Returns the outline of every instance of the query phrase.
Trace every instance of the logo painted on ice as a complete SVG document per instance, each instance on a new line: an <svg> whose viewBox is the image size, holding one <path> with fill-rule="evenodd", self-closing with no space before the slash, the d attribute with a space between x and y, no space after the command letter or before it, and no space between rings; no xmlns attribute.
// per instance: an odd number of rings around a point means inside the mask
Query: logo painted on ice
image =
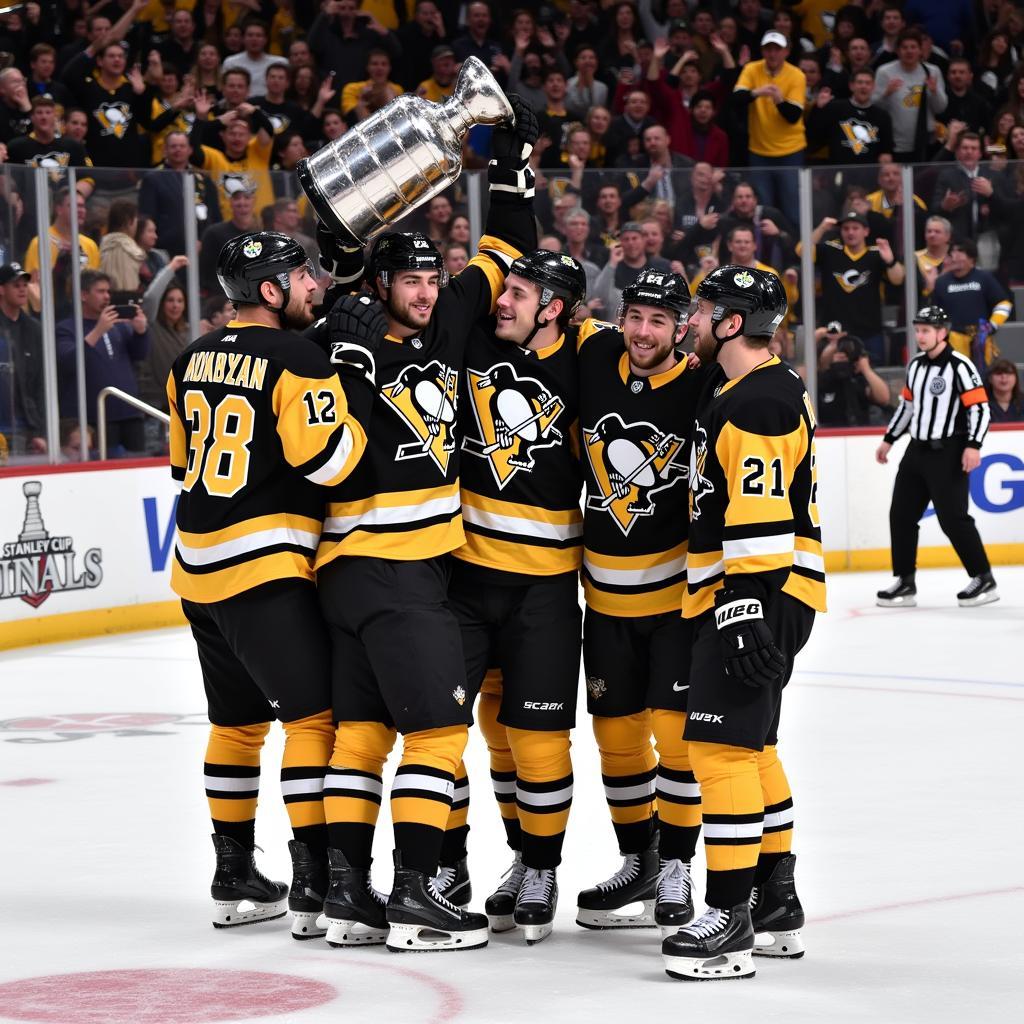
<svg viewBox="0 0 1024 1024"><path fill-rule="evenodd" d="M175 734L168 726L197 725L208 727L208 718L202 714L188 715L154 712L126 712L122 713L92 713L48 714L0 720L0 734L10 734L3 737L5 742L25 744L57 743L85 739L102 734L114 735L118 738Z"/></svg>
<svg viewBox="0 0 1024 1024"><path fill-rule="evenodd" d="M97 588L103 580L101 548L89 548L77 566L73 539L69 536L51 536L44 525L39 500L43 485L38 481L27 481L22 486L26 507L22 529L17 541L4 543L0 555L0 599L19 598L34 608L43 604L51 594L66 591Z"/></svg>

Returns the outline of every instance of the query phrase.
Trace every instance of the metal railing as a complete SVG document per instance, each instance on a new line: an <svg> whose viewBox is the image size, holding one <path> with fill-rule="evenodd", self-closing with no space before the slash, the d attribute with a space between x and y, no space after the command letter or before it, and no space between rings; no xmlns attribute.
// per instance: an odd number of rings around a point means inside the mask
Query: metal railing
<svg viewBox="0 0 1024 1024"><path fill-rule="evenodd" d="M97 440L100 460L106 460L108 456L107 443L106 401L109 396L115 397L167 426L170 422L170 415L160 410L116 387L106 387L99 392L97 400Z"/></svg>

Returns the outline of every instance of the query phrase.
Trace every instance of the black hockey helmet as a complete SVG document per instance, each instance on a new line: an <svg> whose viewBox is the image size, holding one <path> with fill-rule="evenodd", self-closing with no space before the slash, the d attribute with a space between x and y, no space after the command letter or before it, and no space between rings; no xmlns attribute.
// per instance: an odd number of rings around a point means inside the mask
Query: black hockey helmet
<svg viewBox="0 0 1024 1024"><path fill-rule="evenodd" d="M741 314L743 322L739 331L725 338L715 336L719 344L741 335L748 337L771 338L786 316L788 305L782 282L774 273L736 265L725 265L711 271L701 282L696 291L696 298L714 302L714 309L711 317L713 328L729 314Z"/></svg>
<svg viewBox="0 0 1024 1024"><path fill-rule="evenodd" d="M442 254L428 237L420 232L389 232L380 236L374 246L369 259L368 270L370 281L374 283L379 276L385 289L390 288L393 281L393 274L398 271L437 271L439 275L439 287L446 287L449 277Z"/></svg>
<svg viewBox="0 0 1024 1024"><path fill-rule="evenodd" d="M217 272L218 281L226 297L237 305L263 305L275 312L280 312L287 306L290 290L290 272L306 264L314 272L303 246L290 237L278 232L261 231L244 234L231 239L223 246L218 257ZM279 307L270 307L260 293L260 284L268 279L279 285L284 293L284 303Z"/></svg>
<svg viewBox="0 0 1024 1024"><path fill-rule="evenodd" d="M938 328L945 328L948 332L952 326L950 315L942 307L935 305L928 305L919 309L913 318L912 323L926 325Z"/></svg>
<svg viewBox="0 0 1024 1024"><path fill-rule="evenodd" d="M587 285L585 270L571 255L543 250L536 250L516 258L510 266L509 273L518 275L541 287L540 309L545 308L556 296L564 299L566 319L570 319L577 311L586 294Z"/></svg>
<svg viewBox="0 0 1024 1024"><path fill-rule="evenodd" d="M676 315L677 327L686 323L691 301L691 296L688 284L683 276L672 272L668 273L652 269L643 269L634 282L623 289L618 315L620 322L624 316L627 308L631 304L647 305L664 308L673 311Z"/></svg>

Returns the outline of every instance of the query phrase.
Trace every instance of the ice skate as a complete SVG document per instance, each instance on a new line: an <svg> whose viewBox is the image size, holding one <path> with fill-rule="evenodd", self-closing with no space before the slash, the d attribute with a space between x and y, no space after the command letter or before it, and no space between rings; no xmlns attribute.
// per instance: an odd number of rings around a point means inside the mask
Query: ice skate
<svg viewBox="0 0 1024 1024"><path fill-rule="evenodd" d="M551 933L558 897L558 889L555 869L526 868L522 884L516 899L514 914L514 922L522 931L528 945L533 945L547 937Z"/></svg>
<svg viewBox="0 0 1024 1024"><path fill-rule="evenodd" d="M472 886L468 870L467 857L463 857L453 866L441 866L434 878L434 887L444 898L460 907L467 907L472 898Z"/></svg>
<svg viewBox="0 0 1024 1024"><path fill-rule="evenodd" d="M779 861L768 880L764 884L753 889L750 902L752 924L755 934L754 955L793 959L803 958L805 950L800 931L806 919L796 891L794 879L795 855L790 854Z"/></svg>
<svg viewBox="0 0 1024 1024"><path fill-rule="evenodd" d="M881 607L916 607L916 586L913 575L908 577L895 577L893 582L888 588L878 591L876 595L876 604Z"/></svg>
<svg viewBox="0 0 1024 1024"><path fill-rule="evenodd" d="M396 850L394 884L386 912L389 928L386 947L393 952L461 950L486 946L488 941L487 920L484 915L467 912L447 900L436 891L433 878L428 878L421 872L402 867L400 855Z"/></svg>
<svg viewBox="0 0 1024 1024"><path fill-rule="evenodd" d="M229 837L214 834L212 837L217 861L211 892L215 907L212 924L216 928L228 928L281 918L286 913L288 889L287 884L268 880L255 865L254 850L246 849Z"/></svg>
<svg viewBox="0 0 1024 1024"><path fill-rule="evenodd" d="M701 917L663 940L662 951L666 971L671 977L687 980L723 980L753 977L755 973L752 957L754 938L749 905L745 903L730 909L708 908Z"/></svg>
<svg viewBox="0 0 1024 1024"><path fill-rule="evenodd" d="M332 848L328 850L330 881L324 906L324 921L326 925L326 942L334 948L384 944L388 933L385 898L371 887L370 870L351 868L341 850Z"/></svg>
<svg viewBox="0 0 1024 1024"><path fill-rule="evenodd" d="M690 864L677 859L661 860L661 870L658 878L654 916L663 937L673 934L693 919L694 913Z"/></svg>
<svg viewBox="0 0 1024 1024"><path fill-rule="evenodd" d="M988 572L972 578L966 587L956 595L960 607L974 607L992 603L999 600L999 594L992 574Z"/></svg>
<svg viewBox="0 0 1024 1024"><path fill-rule="evenodd" d="M636 854L623 854L623 863L619 871L606 880L579 893L576 923L589 929L634 928L655 926L654 912L657 886L660 870L656 834L647 850Z"/></svg>
<svg viewBox="0 0 1024 1024"><path fill-rule="evenodd" d="M322 921L324 900L328 885L328 867L326 859L314 857L306 843L291 839L288 844L292 862L293 873L291 886L288 896L288 907L292 916L292 936L299 941L324 936L327 927L317 922Z"/></svg>
<svg viewBox="0 0 1024 1024"><path fill-rule="evenodd" d="M491 930L496 933L508 931L516 926L514 915L517 898L526 870L521 858L521 854L517 851L512 865L506 872L500 885L485 901L485 910Z"/></svg>

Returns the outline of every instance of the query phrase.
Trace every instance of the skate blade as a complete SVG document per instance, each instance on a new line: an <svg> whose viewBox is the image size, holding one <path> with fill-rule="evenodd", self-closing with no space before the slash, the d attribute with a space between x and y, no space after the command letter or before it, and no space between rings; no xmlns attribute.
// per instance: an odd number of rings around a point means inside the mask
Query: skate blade
<svg viewBox="0 0 1024 1024"><path fill-rule="evenodd" d="M327 930L327 924L322 911L297 911L293 910L291 932L293 938L297 940L306 940L324 936Z"/></svg>
<svg viewBox="0 0 1024 1024"><path fill-rule="evenodd" d="M754 955L775 958L798 959L804 957L805 949L799 929L794 931L758 932L755 937Z"/></svg>
<svg viewBox="0 0 1024 1024"><path fill-rule="evenodd" d="M596 911L578 907L576 923L582 927L594 930L601 930L621 928L647 928L656 926L654 915L655 899L636 901L642 904L642 912L626 914L616 911Z"/></svg>
<svg viewBox="0 0 1024 1024"><path fill-rule="evenodd" d="M737 951L708 958L695 958L677 957L663 954L666 972L670 976L681 980L696 981L741 979L754 977L756 972L752 959L752 950Z"/></svg>
<svg viewBox="0 0 1024 1024"><path fill-rule="evenodd" d="M975 598L958 599L958 603L960 607L977 607L996 602L1000 599L997 591L991 591Z"/></svg>
<svg viewBox="0 0 1024 1024"><path fill-rule="evenodd" d="M271 903L260 903L248 900L234 901L214 901L215 912L212 923L215 928L230 928L273 920L284 917L287 910L287 898Z"/></svg>
<svg viewBox="0 0 1024 1024"><path fill-rule="evenodd" d="M392 923L385 942L391 952L457 951L474 948L482 948L488 944L488 932L486 928L477 929L461 932L450 932L415 924L396 924Z"/></svg>
<svg viewBox="0 0 1024 1024"><path fill-rule="evenodd" d="M516 924L513 915L487 915L490 929L493 933L501 933L510 931L516 928Z"/></svg>
<svg viewBox="0 0 1024 1024"><path fill-rule="evenodd" d="M894 599L886 598L876 598L876 605L880 607L885 607L889 608L898 607L906 607L911 608L917 606L916 597L907 597Z"/></svg>
<svg viewBox="0 0 1024 1024"><path fill-rule="evenodd" d="M552 923L545 924L519 925L528 946L537 944L550 935L553 929Z"/></svg>
<svg viewBox="0 0 1024 1024"><path fill-rule="evenodd" d="M340 948L358 946L381 945L386 941L388 933L387 928L376 928L354 920L331 919L325 917L321 919L326 923L326 943L333 948Z"/></svg>

